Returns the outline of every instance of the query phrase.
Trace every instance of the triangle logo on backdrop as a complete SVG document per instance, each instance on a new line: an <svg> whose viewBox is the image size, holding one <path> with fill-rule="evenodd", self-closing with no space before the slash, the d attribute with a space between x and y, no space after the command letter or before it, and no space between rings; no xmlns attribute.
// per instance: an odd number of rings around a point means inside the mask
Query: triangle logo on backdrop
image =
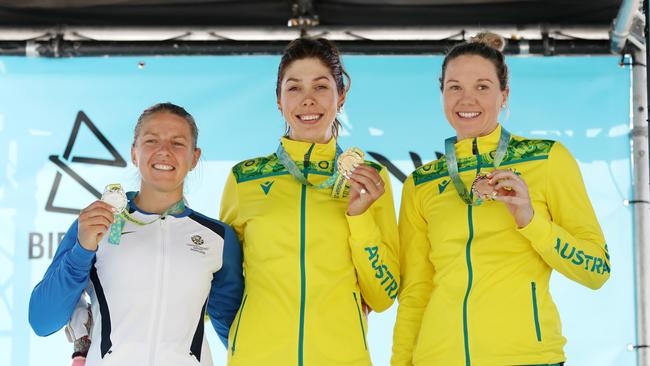
<svg viewBox="0 0 650 366"><path fill-rule="evenodd" d="M62 207L54 205L54 201L58 191L60 183L64 173L75 181L99 200L101 193L91 185L70 167L67 163L72 162L85 164L111 166L112 167L126 167L126 161L83 111L79 111L74 124L64 152L61 157L54 155L49 156L49 160L62 170L56 173L47 201L45 209L50 212L66 213L73 214L79 214L81 210L77 208ZM81 128L82 124L86 126L113 158L110 159L82 156L71 156L71 154Z"/></svg>

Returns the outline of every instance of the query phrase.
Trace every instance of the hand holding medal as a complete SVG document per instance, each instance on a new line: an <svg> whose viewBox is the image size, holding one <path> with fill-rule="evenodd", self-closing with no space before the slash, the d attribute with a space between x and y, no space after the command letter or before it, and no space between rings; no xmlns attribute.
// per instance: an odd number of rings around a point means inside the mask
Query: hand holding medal
<svg viewBox="0 0 650 366"><path fill-rule="evenodd" d="M514 218L518 227L521 228L527 225L532 219L534 212L531 200L526 182L514 172L510 170L495 170L487 175L488 183L496 194L494 195L494 199L503 202L507 207Z"/></svg>
<svg viewBox="0 0 650 366"><path fill-rule="evenodd" d="M120 243L122 230L125 224L125 221L122 215L124 213L128 203L127 197L120 184L108 184L105 188L101 201L108 203L114 208L115 216L114 214L115 222L110 226L109 233L109 243L116 245Z"/></svg>
<svg viewBox="0 0 650 366"><path fill-rule="evenodd" d="M486 201L490 201L495 199L497 195L497 192L492 184L490 184L490 181L487 175L483 174L478 174L472 184L471 189L477 202L480 203Z"/></svg>
<svg viewBox="0 0 650 366"><path fill-rule="evenodd" d="M363 164L364 152L356 148L351 148L341 154L337 162L338 170L339 174L349 179L350 187L349 204L347 213L351 216L362 214L384 193L384 183L378 172L373 168Z"/></svg>
<svg viewBox="0 0 650 366"><path fill-rule="evenodd" d="M115 221L115 214L120 206L122 211L126 205L126 197L124 197L124 206L121 205L121 201L117 196L116 192L107 194L109 185L102 198L107 195L107 200L99 200L94 202L90 205L82 210L78 219L78 231L77 238L81 246L90 251L96 251L99 242L108 231Z"/></svg>

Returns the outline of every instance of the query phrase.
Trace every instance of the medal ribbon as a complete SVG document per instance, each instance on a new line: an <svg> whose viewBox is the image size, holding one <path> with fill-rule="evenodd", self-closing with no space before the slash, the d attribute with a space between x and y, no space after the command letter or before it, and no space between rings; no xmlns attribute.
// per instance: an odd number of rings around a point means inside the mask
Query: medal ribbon
<svg viewBox="0 0 650 366"><path fill-rule="evenodd" d="M115 221L110 228L108 240L110 244L119 245L121 238L122 230L126 222L127 221L138 226L143 226L151 224L169 215L174 215L179 214L185 211L186 207L185 199L183 198L166 210L159 216L153 220L145 222L137 219L129 213L127 208L118 214L115 215Z"/></svg>
<svg viewBox="0 0 650 366"><path fill-rule="evenodd" d="M471 205L473 204L472 197L463 183L459 175L455 146L458 137L454 136L446 139L445 142L445 156L448 172L458 194L466 204ZM506 129L502 127L500 136L493 163L494 168L498 169L505 156L511 135Z"/></svg>
<svg viewBox="0 0 650 366"><path fill-rule="evenodd" d="M318 185L315 185L309 182L303 173L299 168L280 143L276 152L277 155L281 163L294 178L302 184L315 189L322 189L332 187L339 176L337 168L338 159L342 152L342 150L338 144L336 144L336 153L334 161L334 168L332 176L330 177L324 182ZM307 170L307 167L303 168Z"/></svg>

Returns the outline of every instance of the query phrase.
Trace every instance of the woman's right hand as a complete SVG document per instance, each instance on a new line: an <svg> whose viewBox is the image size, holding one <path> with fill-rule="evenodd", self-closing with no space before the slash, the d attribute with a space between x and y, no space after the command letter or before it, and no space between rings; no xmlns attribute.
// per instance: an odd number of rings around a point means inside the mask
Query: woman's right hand
<svg viewBox="0 0 650 366"><path fill-rule="evenodd" d="M81 211L78 220L78 241L82 247L90 251L96 251L99 242L107 232L114 221L114 208L110 205L102 201L97 200Z"/></svg>

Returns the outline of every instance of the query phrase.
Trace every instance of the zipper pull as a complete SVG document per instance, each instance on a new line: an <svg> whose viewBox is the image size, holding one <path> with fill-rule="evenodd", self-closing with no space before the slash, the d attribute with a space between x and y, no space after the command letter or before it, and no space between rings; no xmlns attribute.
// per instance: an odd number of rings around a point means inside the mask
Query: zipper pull
<svg viewBox="0 0 650 366"><path fill-rule="evenodd" d="M479 155L477 144L477 138L474 138L473 141L472 146L472 150L474 155Z"/></svg>
<svg viewBox="0 0 650 366"><path fill-rule="evenodd" d="M304 168L307 169L309 168L310 161L309 160L310 156L309 156L310 154L308 153L304 155L304 159L303 164L304 162Z"/></svg>
<svg viewBox="0 0 650 366"><path fill-rule="evenodd" d="M315 144L312 144L304 156L304 162L303 160L304 166L305 172L306 172L310 164L310 156Z"/></svg>

